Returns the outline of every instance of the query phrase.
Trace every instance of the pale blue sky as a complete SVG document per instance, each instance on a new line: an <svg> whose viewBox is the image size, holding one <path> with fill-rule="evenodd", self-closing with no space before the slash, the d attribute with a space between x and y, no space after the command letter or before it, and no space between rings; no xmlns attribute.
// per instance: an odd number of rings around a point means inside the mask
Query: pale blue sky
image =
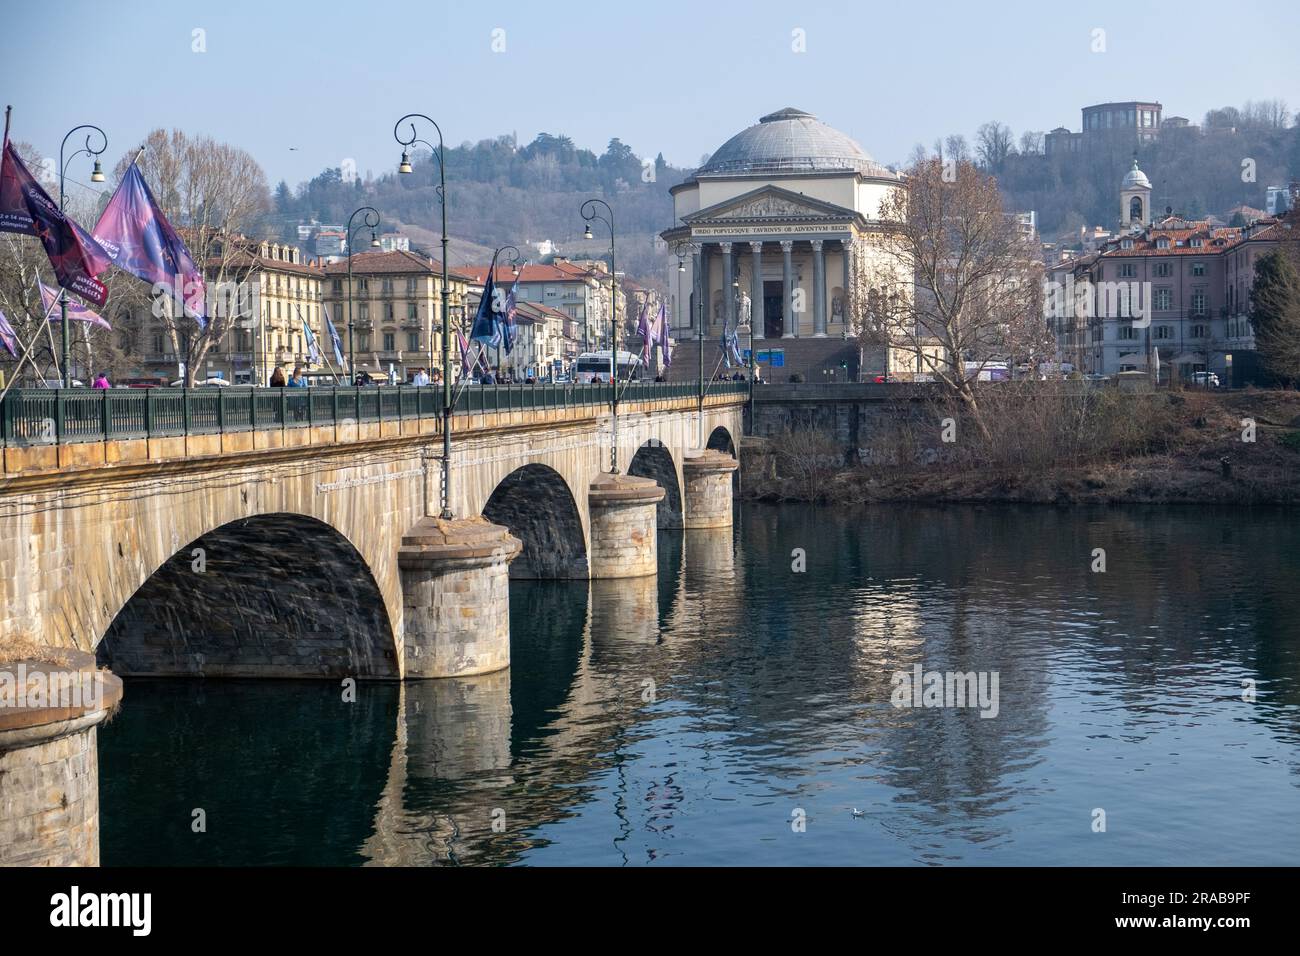
<svg viewBox="0 0 1300 956"><path fill-rule="evenodd" d="M361 172L390 170L399 158L391 126L406 111L430 113L453 145L513 131L525 142L541 131L566 134L597 153L616 135L643 156L661 152L674 164L691 165L763 113L796 105L849 133L881 162L904 161L912 146L998 118L1016 131L1079 127L1079 107L1106 100L1157 99L1169 114L1200 120L1207 108L1278 97L1300 109L1300 61L1291 45L1300 27L1300 3L1286 2L936 2L698 2L677 4L460 2L385 0L358 4L262 2L118 2L4 0L8 42L0 67L0 96L16 108L13 135L52 153L69 127L89 121L106 128L114 161L151 128L177 126L244 146L263 164L270 180L296 183L352 156ZM1106 53L1091 52L1094 27L1106 30ZM206 53L191 52L194 28L206 30ZM807 52L792 53L792 30L805 30ZM505 30L505 53L491 51L496 28Z"/></svg>

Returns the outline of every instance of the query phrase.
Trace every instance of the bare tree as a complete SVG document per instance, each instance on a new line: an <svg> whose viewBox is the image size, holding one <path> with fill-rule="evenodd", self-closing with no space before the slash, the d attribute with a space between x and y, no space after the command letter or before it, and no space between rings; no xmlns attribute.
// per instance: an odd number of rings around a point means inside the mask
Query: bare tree
<svg viewBox="0 0 1300 956"><path fill-rule="evenodd" d="M271 200L265 173L249 153L205 136L191 137L182 131L155 129L146 139L140 170L169 220L181 233L194 260L203 272L210 291L238 281L247 272L249 233L256 242ZM172 344L174 354L184 357L187 383L193 385L208 351L242 320L238 309L215 308L209 295L209 321L205 329L183 314L169 296L157 296L152 312ZM116 171L120 180L135 152L122 159Z"/></svg>
<svg viewBox="0 0 1300 956"><path fill-rule="evenodd" d="M1021 134L1019 151L1021 155L1031 156L1043 154L1044 133L1036 131L1026 131Z"/></svg>
<svg viewBox="0 0 1300 956"><path fill-rule="evenodd" d="M960 134L953 134L946 137L945 142L944 157L955 162L968 162L971 158L969 146L965 137Z"/></svg>
<svg viewBox="0 0 1300 956"><path fill-rule="evenodd" d="M997 121L991 121L980 126L976 135L977 144L976 149L980 164L986 169L997 171L1001 169L1007 157L1015 151L1014 135L1010 127Z"/></svg>
<svg viewBox="0 0 1300 956"><path fill-rule="evenodd" d="M990 433L979 412L975 382L991 361L1006 360L1013 369L1017 361L1038 359L1050 352L1051 344L1042 308L1041 265L1013 218L1004 211L996 180L968 162L949 167L936 157L910 167L903 186L883 202L879 218L897 224L873 239L879 264L867 278L871 289L861 332L865 339L881 341L912 356L917 364L963 404L983 436Z"/></svg>

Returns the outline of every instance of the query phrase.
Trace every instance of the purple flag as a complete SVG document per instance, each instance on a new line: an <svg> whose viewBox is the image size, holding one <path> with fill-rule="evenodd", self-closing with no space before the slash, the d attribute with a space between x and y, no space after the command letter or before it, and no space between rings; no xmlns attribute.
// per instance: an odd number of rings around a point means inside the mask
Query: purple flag
<svg viewBox="0 0 1300 956"><path fill-rule="evenodd" d="M641 354L642 362L646 364L650 363L651 349L653 344L651 330L647 319L648 301L648 296L643 305L638 321L637 330L642 339L642 349Z"/></svg>
<svg viewBox="0 0 1300 956"><path fill-rule="evenodd" d="M101 307L107 299L107 287L97 278L113 261L95 239L61 211L24 165L12 144L6 141L0 168L0 230L39 237L44 247L59 284Z"/></svg>
<svg viewBox="0 0 1300 956"><path fill-rule="evenodd" d="M145 281L180 287L184 312L196 320L201 328L206 326L204 277L183 242L158 206L137 166L132 163L93 230L95 238L106 251L115 265Z"/></svg>
<svg viewBox="0 0 1300 956"><path fill-rule="evenodd" d="M659 311L654 324L654 334L661 349L662 363L664 368L669 368L671 364L671 347L669 337L665 303L661 301Z"/></svg>
<svg viewBox="0 0 1300 956"><path fill-rule="evenodd" d="M17 335L2 311L0 311L0 342L11 355L16 358L18 357L17 344Z"/></svg>
<svg viewBox="0 0 1300 956"><path fill-rule="evenodd" d="M72 299L67 300L67 316L69 320L89 322L110 331L112 327L105 319L82 303ZM61 313L54 313L54 306L59 296L59 292L38 281L43 305L50 317L51 322L62 321Z"/></svg>

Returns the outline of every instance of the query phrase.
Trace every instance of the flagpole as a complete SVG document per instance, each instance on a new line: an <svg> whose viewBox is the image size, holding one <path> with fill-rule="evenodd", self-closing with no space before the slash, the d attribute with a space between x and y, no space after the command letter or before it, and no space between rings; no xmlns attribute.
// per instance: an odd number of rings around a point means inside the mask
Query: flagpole
<svg viewBox="0 0 1300 956"><path fill-rule="evenodd" d="M49 318L53 311L57 301L50 305L33 335L14 368L12 378L0 392L0 400L4 397L17 379L24 361L30 361L34 369L36 368L35 361L30 358L30 352L43 329L48 330Z"/></svg>

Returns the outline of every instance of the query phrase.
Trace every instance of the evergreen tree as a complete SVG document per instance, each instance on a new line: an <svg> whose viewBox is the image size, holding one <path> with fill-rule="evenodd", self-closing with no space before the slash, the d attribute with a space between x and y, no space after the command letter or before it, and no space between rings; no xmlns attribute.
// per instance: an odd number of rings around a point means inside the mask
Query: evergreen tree
<svg viewBox="0 0 1300 956"><path fill-rule="evenodd" d="M1251 321L1255 330L1257 350L1266 367L1284 381L1293 384L1300 380L1300 272L1296 267L1297 254L1296 243L1290 242L1277 247L1257 261L1251 295Z"/></svg>

